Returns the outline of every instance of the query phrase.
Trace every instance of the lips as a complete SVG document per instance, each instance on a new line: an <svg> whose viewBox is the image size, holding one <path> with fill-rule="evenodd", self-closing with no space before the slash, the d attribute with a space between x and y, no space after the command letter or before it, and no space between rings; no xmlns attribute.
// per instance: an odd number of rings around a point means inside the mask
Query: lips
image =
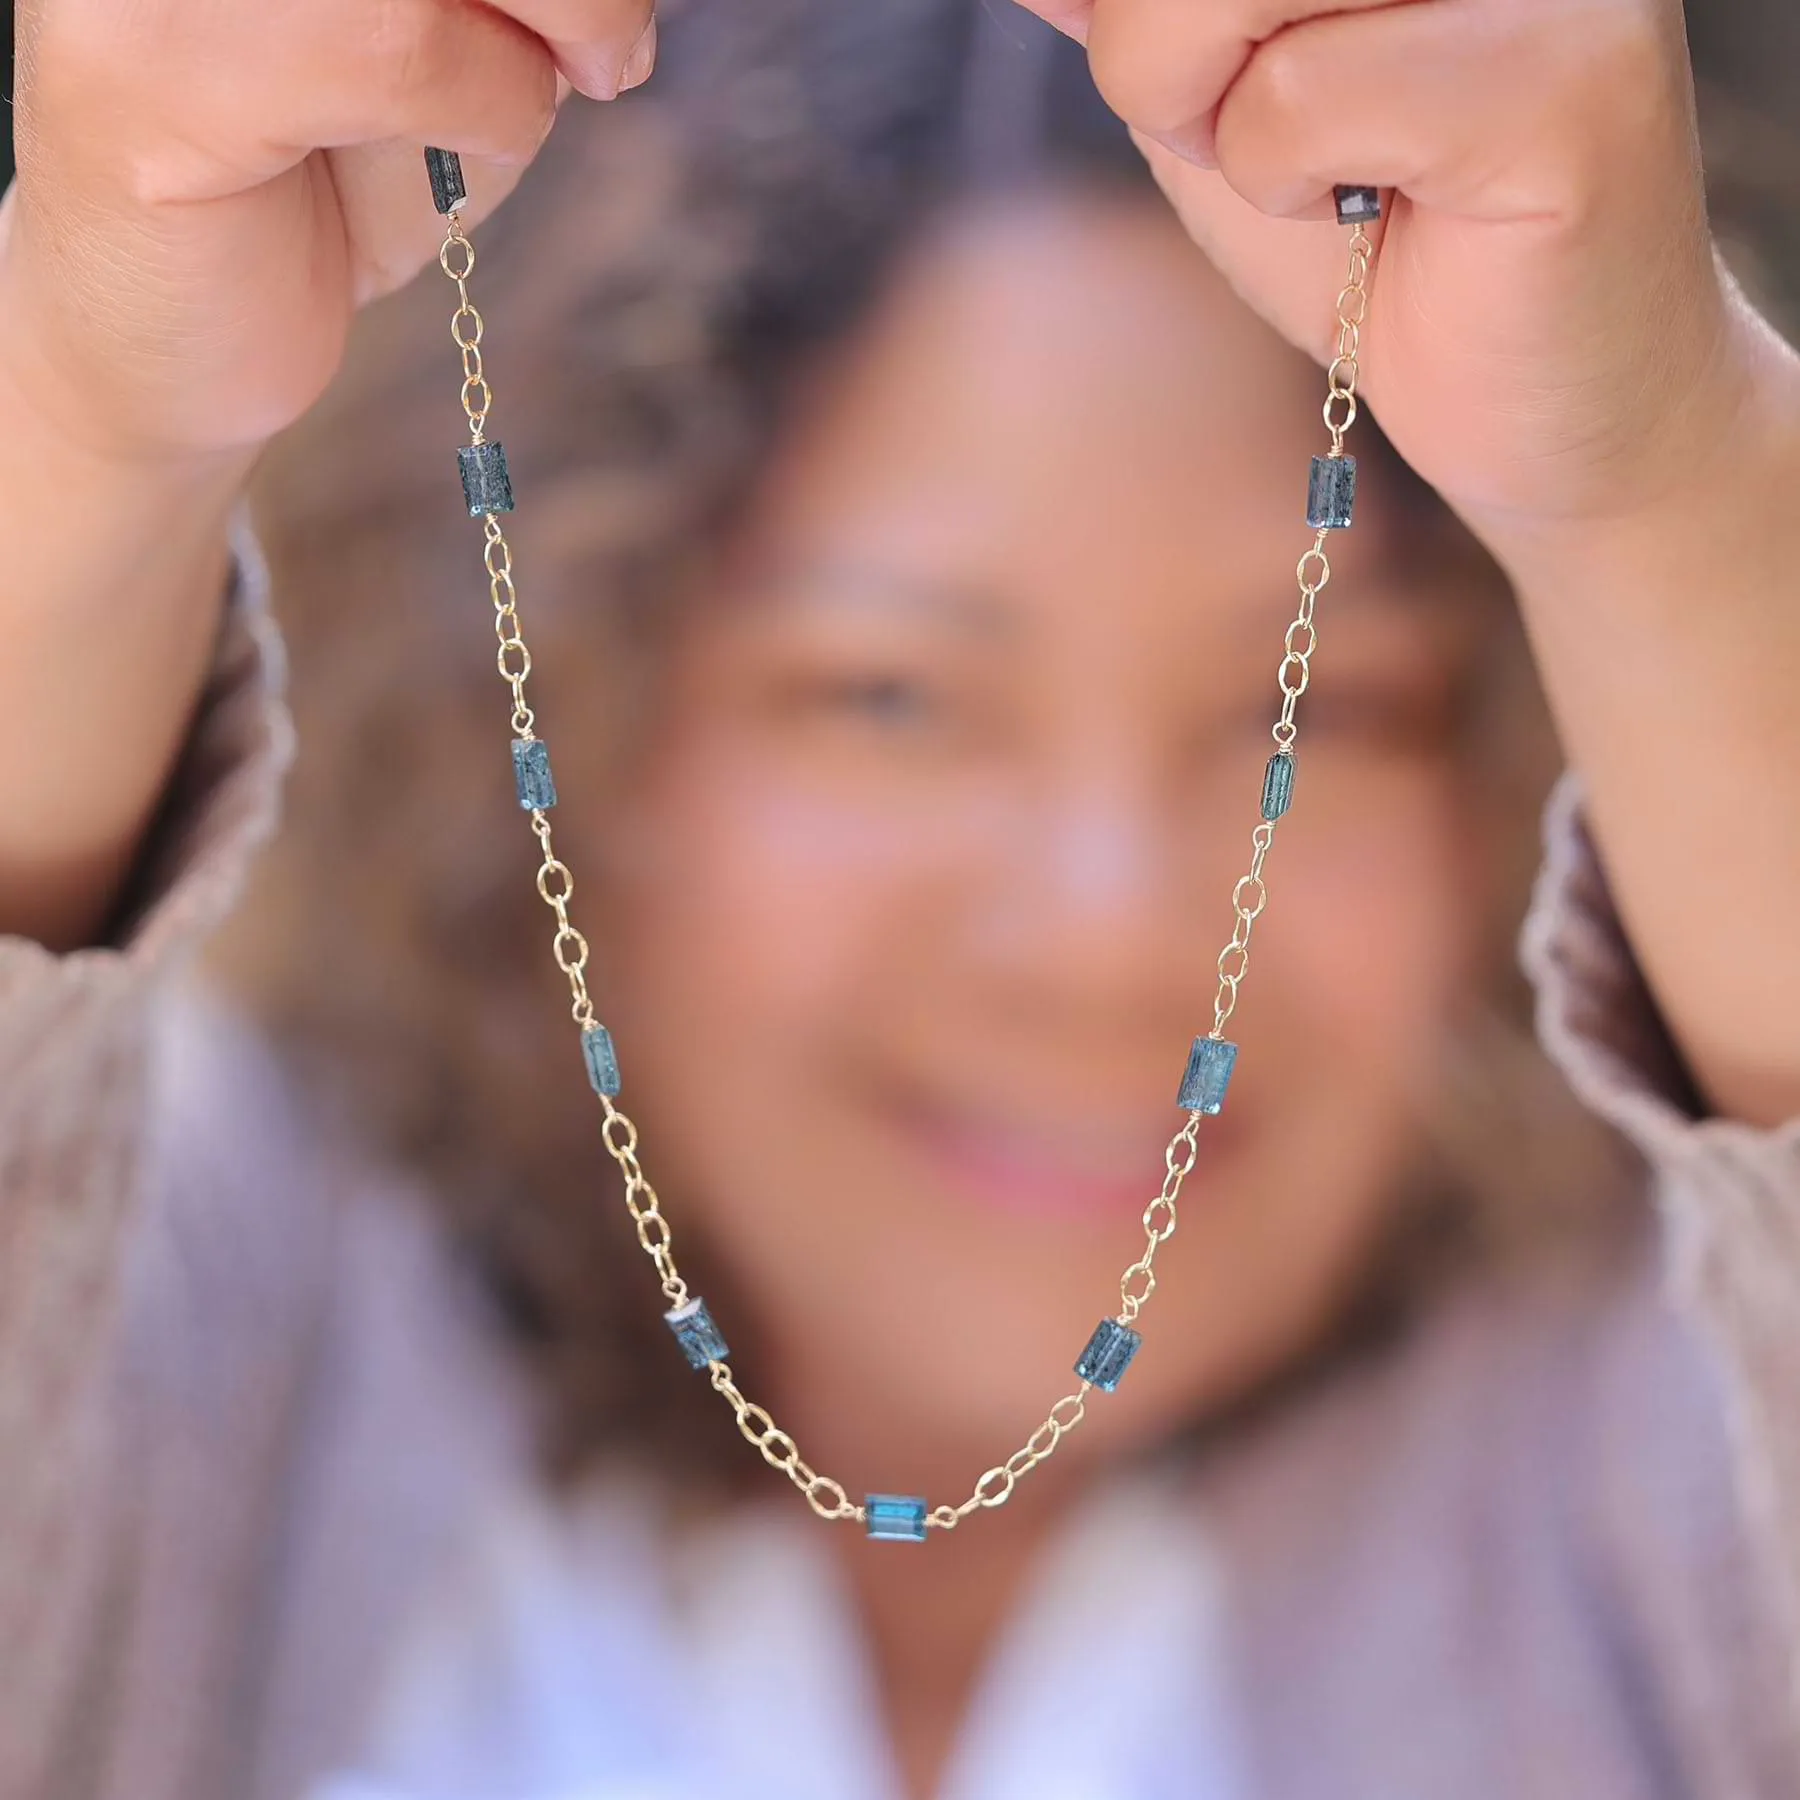
<svg viewBox="0 0 1800 1800"><path fill-rule="evenodd" d="M1166 1145L1181 1125L1181 1116L1172 1106L1164 1116L1109 1121L1072 1112L1033 1121L959 1104L914 1097L894 1108L891 1117L912 1152L943 1190L962 1201L1019 1217L1075 1221L1135 1218L1162 1186Z"/></svg>

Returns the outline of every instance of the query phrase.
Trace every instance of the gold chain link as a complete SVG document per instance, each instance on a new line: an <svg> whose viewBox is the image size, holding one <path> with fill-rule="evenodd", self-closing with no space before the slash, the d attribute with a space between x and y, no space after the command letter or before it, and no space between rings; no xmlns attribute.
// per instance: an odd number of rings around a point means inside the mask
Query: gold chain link
<svg viewBox="0 0 1800 1800"><path fill-rule="evenodd" d="M1349 276L1336 301L1337 335L1335 356L1328 369L1328 393L1322 416L1331 435L1330 456L1342 456L1346 433L1356 419L1361 327L1366 320L1373 243L1360 224L1353 229L1349 247ZM1284 637L1284 652L1276 673L1282 703L1271 733L1278 752L1292 755L1298 732L1296 710L1310 683L1312 659L1319 642L1314 618L1317 598L1331 579L1331 565L1325 549L1330 530L1320 528L1295 568L1301 600ZM1218 957L1212 1038L1221 1039L1236 1008L1241 984L1248 974L1251 933L1269 898L1262 871L1275 837L1276 823L1265 819L1253 830L1251 862L1231 894L1234 918L1232 934Z"/></svg>
<svg viewBox="0 0 1800 1800"><path fill-rule="evenodd" d="M472 444L485 442L485 424L493 405L493 395L485 378L481 344L485 328L481 315L471 302L467 283L476 265L476 249L453 212L447 222L446 237L439 255L440 266L458 290L459 304L452 320L451 334L461 353L464 377L460 398L470 426Z"/></svg>
<svg viewBox="0 0 1800 1800"><path fill-rule="evenodd" d="M726 1361L709 1364L710 1384L731 1408L741 1433L769 1465L785 1475L821 1519L865 1523L866 1511L836 1479L816 1473L769 1411L745 1397ZM601 1137L623 1176L625 1206L672 1310L686 1305L692 1296L674 1258L672 1229L638 1157L638 1127L607 1095ZM1085 1380L1054 1404L1020 1449L982 1474L963 1503L933 1507L925 1519L932 1529L951 1530L972 1513L1005 1505L1024 1476L1045 1462L1083 1421L1092 1384ZM1118 1325L1131 1327L1156 1290L1156 1252L1176 1233L1179 1191L1196 1162L1202 1114L1192 1111L1166 1148L1164 1184L1142 1213L1145 1249L1120 1277ZM482 357L483 320L467 287L476 263L475 247L452 212L438 260L459 295L450 330L463 362L461 398L473 445L483 445L493 400ZM498 671L512 693L511 727L518 739L532 739L536 720L525 695L532 664L519 619L511 549L494 513L484 516L484 560L494 609ZM1337 301L1338 338L1323 412L1335 456L1342 455L1345 435L1356 419L1361 325L1366 321L1372 243L1359 224L1350 239L1350 276ZM537 808L529 815L541 852L537 891L556 919L551 952L570 985L572 1018L583 1031L597 1023L587 981L589 943L569 918L575 886L571 869L555 855L549 814ZM1296 708L1309 683L1317 636L1313 621L1316 599L1331 577L1323 529L1296 566L1302 600L1287 633L1277 679L1283 702L1272 734L1278 750L1291 753L1297 733ZM1251 931L1269 899L1262 872L1276 829L1267 819L1254 828L1250 866L1233 889L1234 931L1219 957L1212 1037L1222 1037L1247 971Z"/></svg>

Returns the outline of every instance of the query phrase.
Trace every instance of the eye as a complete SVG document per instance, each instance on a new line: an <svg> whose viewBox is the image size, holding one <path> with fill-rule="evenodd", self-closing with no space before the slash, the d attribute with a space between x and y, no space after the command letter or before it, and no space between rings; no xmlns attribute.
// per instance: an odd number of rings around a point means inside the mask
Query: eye
<svg viewBox="0 0 1800 1800"><path fill-rule="evenodd" d="M1326 735L1395 749L1423 747L1437 742L1446 728L1444 697L1432 684L1362 680L1331 687L1321 683L1302 704L1303 731L1315 736Z"/></svg>
<svg viewBox="0 0 1800 1800"><path fill-rule="evenodd" d="M942 698L931 684L917 676L897 671L870 671L818 676L805 698L819 712L892 730L918 728L935 722L943 712Z"/></svg>

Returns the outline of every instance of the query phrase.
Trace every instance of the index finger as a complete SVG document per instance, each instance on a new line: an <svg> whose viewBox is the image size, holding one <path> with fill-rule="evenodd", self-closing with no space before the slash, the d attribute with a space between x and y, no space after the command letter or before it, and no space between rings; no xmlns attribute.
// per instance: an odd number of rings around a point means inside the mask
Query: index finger
<svg viewBox="0 0 1800 1800"><path fill-rule="evenodd" d="M495 0L496 6L547 43L562 75L578 90L594 99L611 100L627 85L635 85L649 73L648 58L654 54L653 0Z"/></svg>
<svg viewBox="0 0 1800 1800"><path fill-rule="evenodd" d="M1085 44L1088 24L1093 8L1093 0L1018 0L1019 4L1068 36Z"/></svg>
<svg viewBox="0 0 1800 1800"><path fill-rule="evenodd" d="M1133 128L1195 160L1212 163L1214 125L1219 104L1259 48L1286 29L1312 19L1391 6L1394 0L1151 0L1021 0L1046 21L1086 45L1096 85L1115 112Z"/></svg>

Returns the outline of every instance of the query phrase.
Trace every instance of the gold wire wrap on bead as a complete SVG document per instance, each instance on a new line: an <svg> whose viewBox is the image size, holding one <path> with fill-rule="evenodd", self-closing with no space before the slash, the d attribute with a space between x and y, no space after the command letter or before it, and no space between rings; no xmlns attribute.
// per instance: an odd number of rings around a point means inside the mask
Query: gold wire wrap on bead
<svg viewBox="0 0 1800 1800"><path fill-rule="evenodd" d="M728 1362L709 1364L710 1384L731 1409L740 1432L770 1466L786 1476L817 1515L828 1521L866 1523L866 1511L839 1482L810 1468L794 1439L740 1389ZM673 1231L638 1157L638 1127L604 1094L603 1142L622 1173L625 1206L671 1310L687 1305L692 1295L675 1261ZM1053 1406L1013 1455L983 1472L960 1505L936 1505L925 1515L928 1528L950 1531L974 1513L1005 1505L1021 1479L1046 1461L1084 1420L1092 1384L1085 1380ZM1177 1198L1197 1159L1202 1114L1192 1111L1166 1148L1163 1186L1142 1214L1145 1248L1120 1278L1117 1323L1131 1328L1156 1290L1156 1253L1177 1231ZM484 322L469 293L477 254L457 215L451 214L438 261L459 295L449 330L462 360L461 401L473 445L482 445L494 399L483 361ZM511 729L519 740L534 737L536 720L525 693L532 666L520 622L510 546L496 515L483 519L483 557L494 613L497 670L511 692ZM1297 703L1308 688L1317 639L1315 603L1331 577L1326 530L1319 530L1297 565L1300 607L1287 631L1276 679L1282 702L1272 734L1279 751L1291 752L1297 737ZM1366 319L1373 244L1359 224L1350 238L1350 275L1337 300L1338 335L1323 414L1337 456L1357 415L1360 331ZM540 846L537 891L555 918L551 953L569 983L572 1019L585 1032L597 1023L586 977L590 945L569 917L576 884L570 868L555 855L550 818L540 808L530 813L530 827ZM1252 928L1269 900L1262 872L1277 826L1266 818L1253 829L1251 864L1232 890L1233 931L1218 959L1212 1037L1221 1038L1247 973Z"/></svg>

